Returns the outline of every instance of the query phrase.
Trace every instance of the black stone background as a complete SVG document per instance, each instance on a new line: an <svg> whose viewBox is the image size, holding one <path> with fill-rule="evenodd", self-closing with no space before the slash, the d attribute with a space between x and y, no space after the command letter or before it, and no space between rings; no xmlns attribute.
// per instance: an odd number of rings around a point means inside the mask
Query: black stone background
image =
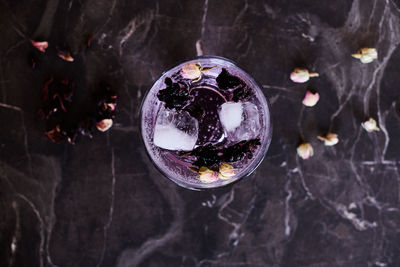
<svg viewBox="0 0 400 267"><path fill-rule="evenodd" d="M190 0L137 1L117 0L0 0L0 266L310 266L314 267L337 266L400 266L400 149L399 72L400 12L398 0ZM150 162L139 137L139 111L142 97L162 71L183 60L202 54L226 57L235 61L259 82L272 105L274 129L273 139L266 158L254 174L239 183L219 189L200 192L186 190L163 178ZM83 107L87 96L97 89L100 81L107 81L120 93L114 127L105 134L97 132L92 140L83 137L75 146L50 143L44 136L44 122L38 118L43 82L50 76L60 77L66 75L76 83L76 107ZM31 70L28 56L33 51L29 38L47 40L50 44L37 70ZM319 72L320 76L305 84L295 84L288 79L291 69L301 66ZM371 64L362 64L349 55L362 46L377 47L379 59ZM295 156L301 135L314 146L315 156L305 161ZM314 108L306 108L300 103L307 89L316 89L322 98ZM326 147L315 137L328 131L338 133L341 142L333 147ZM56 56L56 45L69 46L75 59L73 63L63 61ZM361 128L361 121L374 116L381 128L380 132L368 133ZM85 43L90 33L94 35L91 49L85 50Z"/></svg>

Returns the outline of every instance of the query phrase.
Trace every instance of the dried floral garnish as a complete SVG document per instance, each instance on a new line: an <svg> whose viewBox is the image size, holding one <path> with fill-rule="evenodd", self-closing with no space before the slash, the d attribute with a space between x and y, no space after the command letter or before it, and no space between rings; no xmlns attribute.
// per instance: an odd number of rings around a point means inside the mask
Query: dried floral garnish
<svg viewBox="0 0 400 267"><path fill-rule="evenodd" d="M72 57L70 52L66 50L64 50L58 49L57 55L62 59L69 62L73 62L74 60L74 58Z"/></svg>
<svg viewBox="0 0 400 267"><path fill-rule="evenodd" d="M74 84L67 79L58 80L52 78L44 83L43 94L43 105L39 112L46 121L46 130L45 135L52 141L58 143L64 141L74 144L79 134L86 136L92 137L93 128L95 127L101 131L106 131L112 126L113 118L115 117L115 113L117 94L113 92L109 86L103 85L91 99L93 101L87 101L87 109L80 117L71 113L71 106Z"/></svg>
<svg viewBox="0 0 400 267"><path fill-rule="evenodd" d="M110 86L103 84L101 90L98 91L93 98L96 105L96 111L94 115L96 122L96 128L103 132L109 130L113 123L113 118L115 118L115 109L116 105L117 95L111 88Z"/></svg>
<svg viewBox="0 0 400 267"><path fill-rule="evenodd" d="M245 82L238 77L230 74L224 67L221 72L216 79L217 83L219 88L225 90L229 89L233 89L241 85L242 86L244 87L245 86Z"/></svg>
<svg viewBox="0 0 400 267"><path fill-rule="evenodd" d="M180 72L183 78L188 79L190 79L196 82L197 81L201 79L202 74L201 70L202 68L200 64L200 63L188 63L184 65L183 66Z"/></svg>
<svg viewBox="0 0 400 267"><path fill-rule="evenodd" d="M305 106L312 107L316 105L319 100L320 97L318 93L313 93L309 91L307 91L304 97L302 102Z"/></svg>
<svg viewBox="0 0 400 267"><path fill-rule="evenodd" d="M43 105L40 111L45 118L48 118L58 112L65 113L71 104L74 89L75 85L67 79L65 78L61 80L55 80L51 78L44 83L43 92Z"/></svg>
<svg viewBox="0 0 400 267"><path fill-rule="evenodd" d="M91 44L93 39L93 35L94 34L90 33L87 40L87 48L90 48L91 46Z"/></svg>
<svg viewBox="0 0 400 267"><path fill-rule="evenodd" d="M29 40L32 45L38 50L44 53L48 47L48 42L46 41L35 41L31 39Z"/></svg>
<svg viewBox="0 0 400 267"><path fill-rule="evenodd" d="M329 133L325 136L318 136L317 138L322 141L324 141L324 145L327 146L332 146L336 145L339 141L338 135L334 133Z"/></svg>
<svg viewBox="0 0 400 267"><path fill-rule="evenodd" d="M380 131L379 127L378 127L377 123L373 118L369 118L368 120L362 123L362 126L367 132Z"/></svg>
<svg viewBox="0 0 400 267"><path fill-rule="evenodd" d="M50 140L56 143L57 143L61 142L64 138L61 133L59 124L58 126L57 124L54 128L46 132L45 133L46 137Z"/></svg>
<svg viewBox="0 0 400 267"><path fill-rule="evenodd" d="M244 85L240 85L238 88L233 91L233 95L232 99L234 102L238 102L245 99L251 95L251 91L248 87Z"/></svg>
<svg viewBox="0 0 400 267"><path fill-rule="evenodd" d="M218 174L217 172L210 169L204 166L203 166L199 168L198 176L199 180L203 182L204 183L210 183L214 182L218 180Z"/></svg>
<svg viewBox="0 0 400 267"><path fill-rule="evenodd" d="M230 164L226 163L222 163L219 168L219 178L225 180L230 179L236 174L236 170Z"/></svg>
<svg viewBox="0 0 400 267"><path fill-rule="evenodd" d="M376 49L374 48L362 48L356 53L352 54L352 57L359 59L361 62L365 64L373 62L374 60L378 58L378 54Z"/></svg>
<svg viewBox="0 0 400 267"><path fill-rule="evenodd" d="M214 68L216 66L203 68L199 62L197 63L188 63L182 66L182 68L180 72L182 77L186 79L190 79L194 81L192 82L196 82L200 80L202 76L202 73L206 72Z"/></svg>
<svg viewBox="0 0 400 267"><path fill-rule="evenodd" d="M259 139L254 139L246 141L245 140L230 146L226 147L216 147L210 144L203 146L197 147L188 154L197 158L194 162L193 165L200 167L202 166L211 167L217 167L223 162L234 162L242 160L246 155L250 160L253 156L253 151L261 144Z"/></svg>
<svg viewBox="0 0 400 267"><path fill-rule="evenodd" d="M310 72L306 69L302 68L295 68L293 72L290 75L290 79L294 82L298 83L302 83L306 82L312 77L318 77L319 75L318 73L314 72Z"/></svg>
<svg viewBox="0 0 400 267"><path fill-rule="evenodd" d="M313 156L314 153L313 148L310 143L303 143L297 147L297 152L298 156L302 158L303 159L307 159Z"/></svg>
<svg viewBox="0 0 400 267"><path fill-rule="evenodd" d="M165 80L166 88L158 92L157 96L160 101L165 102L165 106L170 109L174 108L178 110L179 110L188 102L190 98L188 89L186 84L182 83L175 83L170 79L172 78L166 78Z"/></svg>
<svg viewBox="0 0 400 267"><path fill-rule="evenodd" d="M96 122L96 128L100 131L104 132L111 128L113 124L113 120L111 119L104 119L98 122Z"/></svg>

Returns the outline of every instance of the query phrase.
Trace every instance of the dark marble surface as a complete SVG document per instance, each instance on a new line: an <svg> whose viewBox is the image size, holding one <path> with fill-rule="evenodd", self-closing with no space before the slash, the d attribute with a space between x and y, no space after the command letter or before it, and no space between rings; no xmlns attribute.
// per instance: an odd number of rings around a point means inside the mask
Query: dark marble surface
<svg viewBox="0 0 400 267"><path fill-rule="evenodd" d="M268 0L262 1L202 0L182 1L52 0L44 1L22 0L0 0L0 198L0 266L304 266L320 267L331 266L400 266L400 117L400 66L400 13L398 0ZM234 60L258 80L273 107L274 135L267 157L253 175L240 182L222 189L200 192L186 190L163 178L150 162L139 137L139 110L142 96L162 71L180 61L202 54L218 55ZM38 118L37 111L41 104L41 88L46 77L68 75L77 85L77 101L85 105L84 99L103 80L113 85L120 95L114 127L107 134L96 133L93 139L81 138L75 146L50 143L44 136L44 122ZM28 38L49 40L50 45L37 70L32 71L27 60L32 50ZM322 75L306 84L295 84L288 79L289 72L296 66L304 66ZM377 47L380 59L370 64L362 64L349 55L362 46ZM314 146L315 156L305 161L295 156L301 135ZM322 97L314 108L305 108L300 101L308 87L317 89ZM329 149L315 138L329 130L339 134L340 143ZM62 61L56 55L55 45L69 45L76 60L72 63ZM361 128L361 122L368 116L375 117L381 128L380 132L368 133ZM94 36L91 49L85 51L85 41L91 32Z"/></svg>

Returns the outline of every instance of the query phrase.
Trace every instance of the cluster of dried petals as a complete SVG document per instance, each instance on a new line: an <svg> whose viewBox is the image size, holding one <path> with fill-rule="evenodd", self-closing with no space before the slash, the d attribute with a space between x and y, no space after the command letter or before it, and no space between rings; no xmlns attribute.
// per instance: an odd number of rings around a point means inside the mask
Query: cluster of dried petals
<svg viewBox="0 0 400 267"><path fill-rule="evenodd" d="M226 163L222 163L219 168L219 178L225 180L230 179L236 174L236 170L231 165Z"/></svg>
<svg viewBox="0 0 400 267"><path fill-rule="evenodd" d="M29 40L32 45L33 46L38 50L44 53L48 47L48 42L46 41L35 41L31 39Z"/></svg>
<svg viewBox="0 0 400 267"><path fill-rule="evenodd" d="M361 62L365 64L370 63L377 59L378 58L378 54L376 49L374 48L362 48L356 53L352 54L352 57L359 59Z"/></svg>
<svg viewBox="0 0 400 267"><path fill-rule="evenodd" d="M218 172L212 170L204 166L200 168L198 172L198 177L201 182L206 183L210 183L214 182L218 180Z"/></svg>
<svg viewBox="0 0 400 267"><path fill-rule="evenodd" d="M312 107L316 105L319 100L320 97L318 93L313 93L309 91L307 91L304 97L302 102L305 106L310 107Z"/></svg>
<svg viewBox="0 0 400 267"><path fill-rule="evenodd" d="M369 119L362 123L362 126L367 132L380 131L379 127L378 127L377 123L373 118L369 118Z"/></svg>
<svg viewBox="0 0 400 267"><path fill-rule="evenodd" d="M310 72L306 69L302 68L295 68L293 72L291 72L290 77L290 78L293 82L300 83L304 83L308 81L311 77L318 77L319 75L318 73L314 72Z"/></svg>
<svg viewBox="0 0 400 267"><path fill-rule="evenodd" d="M190 79L196 82L200 80L202 76L202 73L206 72L215 67L216 66L212 67L203 68L200 63L188 63L183 65L181 70L180 72L182 77L186 79Z"/></svg>
<svg viewBox="0 0 400 267"><path fill-rule="evenodd" d="M297 147L297 152L298 156L302 158L303 159L307 159L313 156L314 152L313 148L310 143L303 143Z"/></svg>
<svg viewBox="0 0 400 267"><path fill-rule="evenodd" d="M324 141L324 145L327 146L332 146L336 145L339 141L338 135L334 133L329 133L325 136L318 136L317 138L322 141Z"/></svg>

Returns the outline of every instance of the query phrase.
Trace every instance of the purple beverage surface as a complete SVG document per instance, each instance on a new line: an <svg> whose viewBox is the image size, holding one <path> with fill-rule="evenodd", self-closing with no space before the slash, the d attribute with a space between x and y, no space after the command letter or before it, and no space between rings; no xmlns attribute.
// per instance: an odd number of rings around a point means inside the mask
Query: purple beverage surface
<svg viewBox="0 0 400 267"><path fill-rule="evenodd" d="M198 139L196 145L201 146L210 143L216 145L220 144L225 140L224 131L220 121L218 113L218 109L223 103L227 101L223 95L213 87L203 85L203 86L194 87L190 89L190 95L194 96L193 102L201 107L204 112L203 116L199 120L199 130Z"/></svg>

